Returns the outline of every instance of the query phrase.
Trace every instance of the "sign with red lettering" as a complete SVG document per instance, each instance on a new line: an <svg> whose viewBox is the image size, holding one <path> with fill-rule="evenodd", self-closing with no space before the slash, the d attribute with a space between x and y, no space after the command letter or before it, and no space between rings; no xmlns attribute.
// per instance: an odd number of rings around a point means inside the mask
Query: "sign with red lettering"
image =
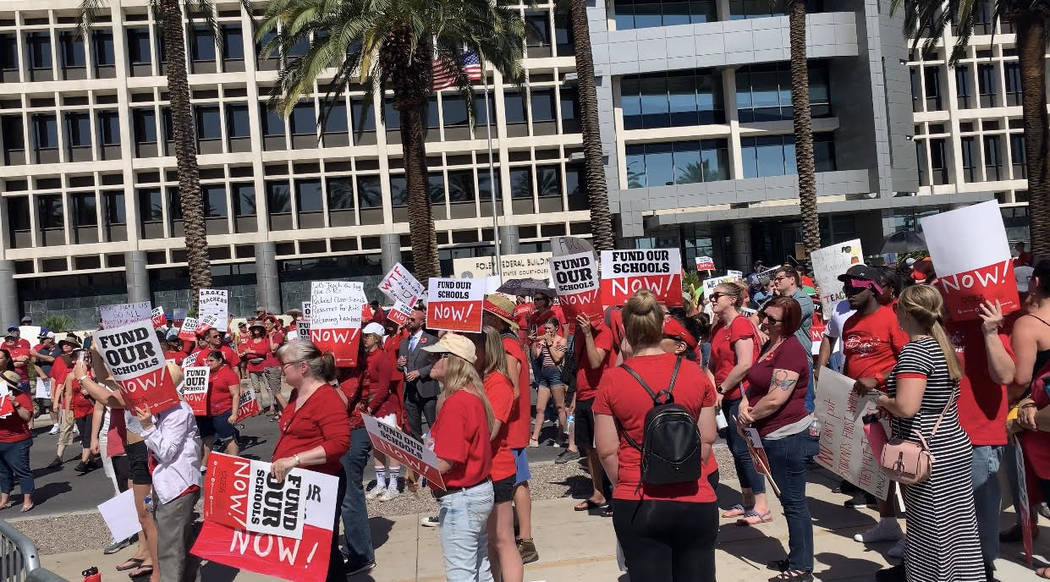
<svg viewBox="0 0 1050 582"><path fill-rule="evenodd" d="M818 453L814 458L817 463L880 499L887 499L890 480L882 470L867 439L863 418L877 410L871 398L861 398L853 390L854 380L825 367L820 373L816 388L815 415L821 424Z"/></svg>
<svg viewBox="0 0 1050 582"><path fill-rule="evenodd" d="M593 252L578 253L550 258L550 271L559 302L567 319L574 321L578 313L587 316L592 322L603 319L604 310L599 295L600 287L595 258Z"/></svg>
<svg viewBox="0 0 1050 582"><path fill-rule="evenodd" d="M769 461L763 446L760 435L756 429L748 427L743 429L749 452L752 458L755 471L760 474L768 476L770 472L769 467Z"/></svg>
<svg viewBox="0 0 1050 582"><path fill-rule="evenodd" d="M407 322L412 311L412 307L408 304L398 301L386 313L386 317L398 325L403 325Z"/></svg>
<svg viewBox="0 0 1050 582"><path fill-rule="evenodd" d="M425 291L424 286L398 261L379 283L379 290L396 303L400 301L413 307Z"/></svg>
<svg viewBox="0 0 1050 582"><path fill-rule="evenodd" d="M1007 234L997 202L993 200L922 218L921 223L928 249L938 276L937 285L943 296L951 319L957 321L979 319L978 308L983 301L1000 302L1004 313L1010 313L1021 308Z"/></svg>
<svg viewBox="0 0 1050 582"><path fill-rule="evenodd" d="M183 377L182 392L183 398L193 411L194 415L201 416L207 416L207 401L210 370L207 366L192 366L183 369Z"/></svg>
<svg viewBox="0 0 1050 582"><path fill-rule="evenodd" d="M200 326L198 319L190 317L186 317L183 321L178 335L179 339L190 341L195 341L197 332Z"/></svg>
<svg viewBox="0 0 1050 582"><path fill-rule="evenodd" d="M199 319L204 320L209 317L215 322L210 325L219 329L225 331L228 325L228 291L224 289L216 289L204 288L199 290L198 313Z"/></svg>
<svg viewBox="0 0 1050 582"><path fill-rule="evenodd" d="M351 281L314 281L311 286L311 313L309 327L311 341L324 352L331 352L335 358L337 367L354 367L357 362L362 321L362 309L367 302L362 283Z"/></svg>
<svg viewBox="0 0 1050 582"><path fill-rule="evenodd" d="M327 575L336 504L340 503L337 477L302 469L292 469L281 483L271 478L271 463L213 453L209 458L204 488L204 523L191 552L201 558L263 575L301 582L321 582Z"/></svg>
<svg viewBox="0 0 1050 582"><path fill-rule="evenodd" d="M443 479L437 467L438 459L432 450L410 435L394 427L381 422L369 415L361 415L372 444L375 449L397 460L417 473L424 476L434 486L441 490L445 489Z"/></svg>
<svg viewBox="0 0 1050 582"><path fill-rule="evenodd" d="M94 332L95 343L107 367L120 387L128 409L133 410L148 404L154 414L164 411L180 403L172 378L167 371L166 360L151 322L147 319L120 327Z"/></svg>
<svg viewBox="0 0 1050 582"><path fill-rule="evenodd" d="M167 322L167 318L165 314L162 306L159 306L152 309L151 318L154 328L158 328L164 326Z"/></svg>
<svg viewBox="0 0 1050 582"><path fill-rule="evenodd" d="M471 333L479 333L482 328L482 313L485 290L485 280L479 279L429 278L427 310L427 329Z"/></svg>
<svg viewBox="0 0 1050 582"><path fill-rule="evenodd" d="M186 308L175 308L173 311L172 325L177 328L181 328L183 322L186 318Z"/></svg>
<svg viewBox="0 0 1050 582"><path fill-rule="evenodd" d="M683 305L682 282L682 271L680 251L676 249L625 250L607 250L601 252L601 289L602 303L606 306L621 306L636 292L641 289L648 289L655 295L660 303L672 307Z"/></svg>
<svg viewBox="0 0 1050 582"><path fill-rule="evenodd" d="M242 389L239 400L239 404L237 416L238 422L256 415L260 413L260 409L259 402L254 390L251 386Z"/></svg>
<svg viewBox="0 0 1050 582"><path fill-rule="evenodd" d="M714 261L711 257L707 256L698 256L695 258L696 268L699 271L715 271L715 265Z"/></svg>

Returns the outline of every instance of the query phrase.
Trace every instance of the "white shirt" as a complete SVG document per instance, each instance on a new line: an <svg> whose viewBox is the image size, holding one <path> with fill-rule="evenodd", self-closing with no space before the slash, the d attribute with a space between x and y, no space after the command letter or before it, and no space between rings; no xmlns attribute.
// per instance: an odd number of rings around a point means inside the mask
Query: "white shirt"
<svg viewBox="0 0 1050 582"><path fill-rule="evenodd" d="M842 332L845 322L857 311L851 308L847 300L840 300L836 304L833 310L827 326L824 332L824 336L837 340L841 340ZM843 341L836 341L833 354L841 354L843 349Z"/></svg>
<svg viewBox="0 0 1050 582"><path fill-rule="evenodd" d="M200 460L201 446L194 415L188 404L180 401L179 405L154 416L154 426L142 432L147 446L154 456L157 462L152 478L154 490L161 505L177 498L190 486L202 486L202 480Z"/></svg>

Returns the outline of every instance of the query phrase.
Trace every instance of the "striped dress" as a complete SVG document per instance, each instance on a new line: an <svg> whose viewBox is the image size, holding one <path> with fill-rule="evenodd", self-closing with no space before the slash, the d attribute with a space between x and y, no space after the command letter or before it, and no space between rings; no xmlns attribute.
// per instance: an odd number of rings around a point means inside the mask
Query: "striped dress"
<svg viewBox="0 0 1050 582"><path fill-rule="evenodd" d="M972 483L972 447L968 437L959 424L957 401L959 390L958 384L951 380L944 356L935 338L924 337L909 343L903 348L888 384L890 396L895 396L897 379L923 377L927 381L919 412L911 419L895 418L892 423L893 437L914 439L913 430L919 430L927 441L934 459L931 477L924 483L901 486L906 507L907 551L905 563L907 579L911 582L985 581L985 571L979 542ZM939 416L951 400L935 436L930 436Z"/></svg>

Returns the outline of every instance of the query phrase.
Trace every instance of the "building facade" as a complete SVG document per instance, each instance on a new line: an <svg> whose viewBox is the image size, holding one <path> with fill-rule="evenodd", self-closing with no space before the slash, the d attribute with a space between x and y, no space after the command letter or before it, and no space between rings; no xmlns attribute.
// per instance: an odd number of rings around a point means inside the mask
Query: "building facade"
<svg viewBox="0 0 1050 582"><path fill-rule="evenodd" d="M159 25L143 0L108 0L87 37L78 36L79 0L17 0L0 3L0 225L0 318L69 314L81 328L92 325L100 304L149 300L170 310L187 304L189 290ZM610 202L622 246L680 246L688 262L696 255L713 255L720 267L748 267L753 259L779 261L800 241L791 117L787 18L771 11L767 0L599 0L589 11ZM231 314L248 313L258 304L277 311L294 307L308 294L309 280L348 277L374 282L398 260L411 267L398 118L387 97L350 87L320 124L323 90L301 101L286 120L266 106L282 60L306 50L305 44L284 55L263 56L255 39L253 18L237 1L215 1L219 35L199 21L184 24L214 285L231 290ZM1011 91L1016 60L1009 31L975 37L969 78L937 61L914 58L884 0L810 1L808 52L821 227L827 242L861 237L871 254L882 237L927 212L998 196L1005 212L1024 213L1023 170L1015 161L1020 105ZM488 71L489 108L480 83L475 98L478 124L467 124L467 103L453 89L437 93L428 107L427 146L431 195L443 270L450 275L452 258L492 255L496 232L506 253L547 250L551 235L589 236L572 40L566 17L543 1L514 7L527 22L526 81L517 86ZM499 228L494 230L487 117L489 112Z"/></svg>

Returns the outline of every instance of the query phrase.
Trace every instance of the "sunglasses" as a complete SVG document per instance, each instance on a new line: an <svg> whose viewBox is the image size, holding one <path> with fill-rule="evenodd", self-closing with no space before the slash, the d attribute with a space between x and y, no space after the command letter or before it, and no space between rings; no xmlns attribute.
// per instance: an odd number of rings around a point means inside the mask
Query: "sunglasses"
<svg viewBox="0 0 1050 582"><path fill-rule="evenodd" d="M728 294L717 292L715 292L710 295L708 300L712 303L714 303L718 301L721 297L726 295Z"/></svg>
<svg viewBox="0 0 1050 582"><path fill-rule="evenodd" d="M760 312L758 315L758 319L767 321L774 325L781 323L785 320L781 319L778 319L771 316L765 312Z"/></svg>

